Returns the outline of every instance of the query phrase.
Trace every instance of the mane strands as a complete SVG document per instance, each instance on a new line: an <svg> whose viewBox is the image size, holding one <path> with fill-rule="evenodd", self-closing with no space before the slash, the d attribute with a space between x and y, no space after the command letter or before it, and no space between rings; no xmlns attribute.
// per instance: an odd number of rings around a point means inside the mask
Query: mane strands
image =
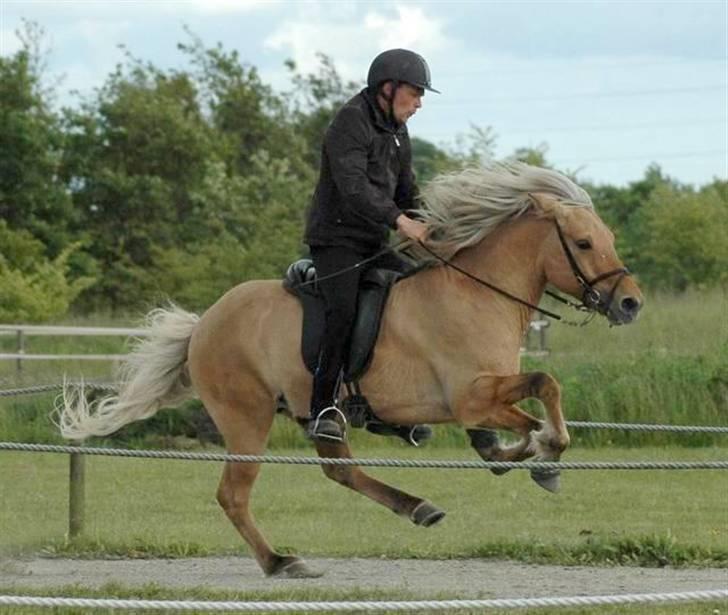
<svg viewBox="0 0 728 615"><path fill-rule="evenodd" d="M559 199L564 205L587 207L593 207L589 194L564 175L555 171L518 162L508 163L495 163L481 167L473 167L436 177L427 184L421 195L421 208L418 213L423 221L429 228L429 246L441 256L448 258L465 248L477 244L505 221L518 218L530 209L532 204L529 193L540 192L548 193ZM417 260L430 260L426 257Z"/></svg>

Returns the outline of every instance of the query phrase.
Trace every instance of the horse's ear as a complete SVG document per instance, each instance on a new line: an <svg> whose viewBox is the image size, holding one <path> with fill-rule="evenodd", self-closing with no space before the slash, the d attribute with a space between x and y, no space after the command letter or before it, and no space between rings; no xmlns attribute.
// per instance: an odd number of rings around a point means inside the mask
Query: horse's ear
<svg viewBox="0 0 728 615"><path fill-rule="evenodd" d="M535 209L542 214L550 218L556 217L562 208L557 198L549 194L543 193L527 193Z"/></svg>

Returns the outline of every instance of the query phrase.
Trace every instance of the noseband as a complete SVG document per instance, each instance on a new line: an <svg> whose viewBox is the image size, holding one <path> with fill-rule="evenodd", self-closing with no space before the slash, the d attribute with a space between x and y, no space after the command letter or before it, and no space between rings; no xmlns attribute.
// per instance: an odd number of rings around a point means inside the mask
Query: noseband
<svg viewBox="0 0 728 615"><path fill-rule="evenodd" d="M583 290L581 306L574 306L590 311L596 311L602 314L606 314L611 306L616 289L624 277L632 274L626 267L617 268L601 274L589 280L582 271L573 253L567 243L560 225L555 222L559 239L573 273ZM617 276L614 283L605 297L594 285L613 276Z"/></svg>

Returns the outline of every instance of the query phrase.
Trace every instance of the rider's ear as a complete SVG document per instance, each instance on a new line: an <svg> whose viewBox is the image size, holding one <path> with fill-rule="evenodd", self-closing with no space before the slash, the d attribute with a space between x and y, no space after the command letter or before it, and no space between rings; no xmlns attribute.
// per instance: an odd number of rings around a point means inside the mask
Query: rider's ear
<svg viewBox="0 0 728 615"><path fill-rule="evenodd" d="M534 208L547 217L556 217L562 208L557 199L551 195L544 193L527 193L530 199Z"/></svg>

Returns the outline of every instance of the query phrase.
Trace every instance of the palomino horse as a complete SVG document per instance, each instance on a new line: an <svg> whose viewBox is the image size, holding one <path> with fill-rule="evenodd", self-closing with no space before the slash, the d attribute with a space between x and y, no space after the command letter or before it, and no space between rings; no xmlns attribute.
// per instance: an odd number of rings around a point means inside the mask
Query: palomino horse
<svg viewBox="0 0 728 615"><path fill-rule="evenodd" d="M520 373L519 352L533 309L481 285L455 269L439 263L397 283L389 298L372 362L360 385L382 421L402 425L456 422L469 430L474 448L484 460L517 461L533 456L537 460L557 460L570 442L560 404L560 385L545 372ZM280 281L248 281L230 290L200 317L174 307L150 312L149 338L140 342L125 364L118 395L88 404L82 394L65 393L59 421L64 436L75 439L112 433L127 423L149 417L159 409L195 395L201 399L224 439L227 451L236 454L263 454L279 400L285 399L289 414L304 424L308 415L312 381L300 354L302 312L298 300L284 290ZM430 229L428 248L461 269L529 303L537 303L548 284L583 301L614 324L633 322L643 302L640 291L615 253L613 235L597 215L586 192L561 174L520 163L464 171L433 180L423 194L422 214ZM259 471L259 464L226 463L217 495L221 507L249 545L266 575L307 576L312 574L300 558L277 554L258 530L249 511L249 495ZM426 501L371 478L357 466L323 466L326 476L368 497L417 524L426 526L440 520L444 513ZM315 443L320 457L351 457L348 444ZM543 422L515 406L517 401L536 397L545 407ZM521 439L511 446L501 446L492 430L513 430ZM536 477L545 487L555 491L557 476Z"/></svg>

